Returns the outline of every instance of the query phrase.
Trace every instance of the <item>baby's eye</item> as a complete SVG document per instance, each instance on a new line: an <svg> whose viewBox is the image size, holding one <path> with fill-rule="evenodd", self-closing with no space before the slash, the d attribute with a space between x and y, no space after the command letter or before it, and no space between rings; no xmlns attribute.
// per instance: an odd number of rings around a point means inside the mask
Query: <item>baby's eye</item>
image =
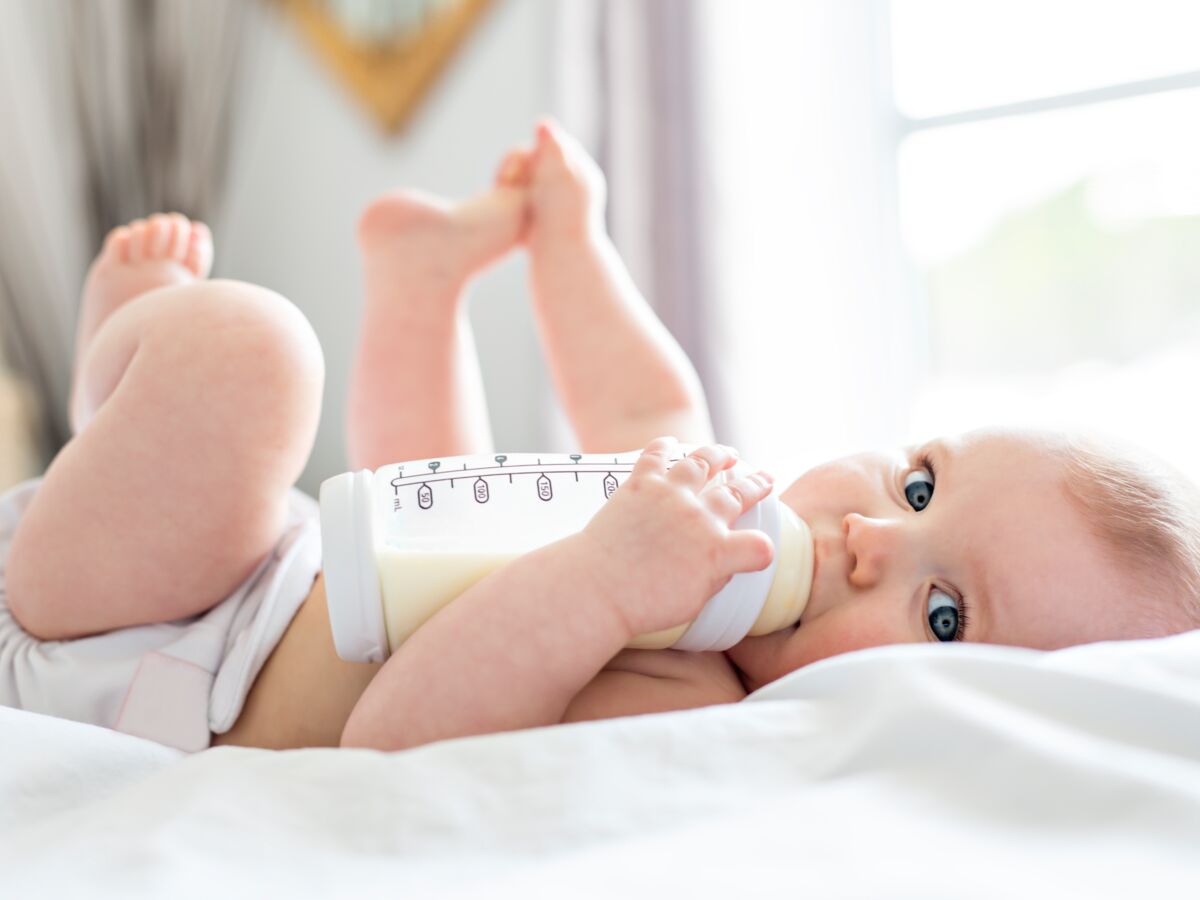
<svg viewBox="0 0 1200 900"><path fill-rule="evenodd" d="M932 474L924 469L917 469L906 476L904 487L906 497L911 506L917 511L923 510L931 500L933 494L934 484Z"/></svg>
<svg viewBox="0 0 1200 900"><path fill-rule="evenodd" d="M959 625L960 617L957 604L953 597L939 590L932 590L928 603L928 620L931 631L938 641L946 642L957 640L959 633Z"/></svg>

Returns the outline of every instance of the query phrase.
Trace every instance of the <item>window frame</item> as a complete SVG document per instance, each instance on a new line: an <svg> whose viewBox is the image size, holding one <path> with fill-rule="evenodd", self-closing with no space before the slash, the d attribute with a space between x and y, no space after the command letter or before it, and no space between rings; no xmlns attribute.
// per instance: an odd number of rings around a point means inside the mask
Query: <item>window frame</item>
<svg viewBox="0 0 1200 900"><path fill-rule="evenodd" d="M1200 88L1200 68L1164 76L1113 82L1084 90L1045 94L1000 104L986 104L928 116L910 116L901 111L895 89L894 34L891 11L898 0L872 0L878 16L874 43L882 62L880 67L882 106L891 113L886 133L891 143L888 149L892 165L888 186L894 250L901 263L905 283L901 286L915 315L912 338L927 360L932 346L932 313L928 295L919 273L920 268L905 245L900 226L900 152L905 140L918 133L970 125L987 121L1033 115L1045 112L1074 109L1128 99L1153 96L1175 91ZM933 373L928 367L923 367L921 380L928 384Z"/></svg>
<svg viewBox="0 0 1200 900"><path fill-rule="evenodd" d="M894 90L891 96L896 121L897 151L900 142L910 135L920 131L975 123L989 120L1071 108L1200 87L1200 69L1173 75L1111 84L1081 91L1045 95L1010 103L969 108L950 113L924 117L910 117L901 112L896 104Z"/></svg>

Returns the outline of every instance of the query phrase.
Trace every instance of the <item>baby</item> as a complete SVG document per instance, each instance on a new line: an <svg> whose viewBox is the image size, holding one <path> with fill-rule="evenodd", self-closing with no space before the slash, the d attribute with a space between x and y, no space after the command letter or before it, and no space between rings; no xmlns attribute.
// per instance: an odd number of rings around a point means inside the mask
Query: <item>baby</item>
<svg viewBox="0 0 1200 900"><path fill-rule="evenodd" d="M688 622L732 574L768 566L774 549L764 535L728 526L773 489L766 472L713 480L737 461L735 451L714 443L704 396L688 359L642 300L603 230L603 176L575 141L545 121L532 147L511 151L487 194L455 207L409 192L382 196L359 222L366 297L348 404L347 438L351 467L492 450L482 386L464 308L464 291L473 275L519 245L528 249L535 316L555 387L583 452L644 450L632 474L583 531L501 566L431 618L382 665L345 663L333 651L312 503L291 488L311 449L324 385L322 352L307 322L286 300L260 287L207 279L212 241L205 227L177 215L155 216L112 232L85 283L70 412L75 435L39 480L17 487L0 504L0 702L104 724L189 749L225 743L274 748L338 745L398 749L456 736L731 702L801 666L855 649L905 642L973 641L1050 649L1099 640L1164 635L1200 626L1200 507L1194 487L1169 467L1126 448L1043 432L986 430L892 452L866 453L814 467L779 494L812 528L817 553L812 594L800 626L743 641L722 654L622 649L633 636ZM698 446L679 461L676 440Z"/></svg>

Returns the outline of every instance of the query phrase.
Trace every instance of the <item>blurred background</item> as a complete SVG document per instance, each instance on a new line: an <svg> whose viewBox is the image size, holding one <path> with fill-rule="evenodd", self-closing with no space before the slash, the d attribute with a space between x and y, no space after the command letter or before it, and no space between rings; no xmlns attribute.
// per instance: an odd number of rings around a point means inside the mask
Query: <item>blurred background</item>
<svg viewBox="0 0 1200 900"><path fill-rule="evenodd" d="M1200 372L1200 3L1168 0L441 0L0 0L0 489L39 472L67 438L66 403L78 294L87 265L110 227L157 210L177 209L210 222L217 238L215 275L260 283L288 296L311 320L326 350L327 380L321 430L300 486L315 494L321 480L344 469L344 401L362 294L354 225L362 206L381 191L406 185L461 199L486 188L505 149L529 140L538 116L552 113L581 138L609 176L609 229L641 289L694 360L711 398L718 437L782 476L838 454L990 424L1082 425L1132 438L1200 478L1200 434L1192 409ZM525 259L517 253L476 282L470 304L498 449L574 449L549 387L528 308Z"/></svg>

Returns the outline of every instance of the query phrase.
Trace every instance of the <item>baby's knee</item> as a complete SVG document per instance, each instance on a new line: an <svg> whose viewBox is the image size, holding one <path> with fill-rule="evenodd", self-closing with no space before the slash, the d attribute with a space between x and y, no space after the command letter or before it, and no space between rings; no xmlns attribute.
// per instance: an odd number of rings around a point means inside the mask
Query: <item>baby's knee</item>
<svg viewBox="0 0 1200 900"><path fill-rule="evenodd" d="M322 349L311 324L299 309L280 294L259 286L236 281L212 280L171 288L170 293L156 299L153 292L144 297L146 308L158 300L155 318L144 336L171 348L173 354L188 355L189 346L197 357L207 358L210 367L245 386L247 390L261 389L272 395L295 394L304 402L319 402L323 387L325 367Z"/></svg>
<svg viewBox="0 0 1200 900"><path fill-rule="evenodd" d="M206 413L213 426L233 428L250 450L263 446L294 446L306 456L320 415L325 369L320 343L307 319L289 300L266 288L234 281L205 281L147 293L117 312L143 318L136 329L142 379L171 385L174 395L205 397Z"/></svg>
<svg viewBox="0 0 1200 900"><path fill-rule="evenodd" d="M237 281L203 280L188 284L172 285L145 292L116 310L98 331L81 363L96 404L110 393L136 355L138 372L153 380L162 378L194 388L199 381L207 392L226 383L238 386L238 391L284 399L293 398L303 406L319 405L323 390L325 367L320 343L308 320L289 300L265 288Z"/></svg>
<svg viewBox="0 0 1200 900"><path fill-rule="evenodd" d="M195 283L179 290L177 316L184 327L199 328L207 340L218 339L217 344L231 352L249 352L262 357L269 364L283 364L288 370L324 371L323 353L313 328L302 312L282 295L261 286L230 280L212 280Z"/></svg>

